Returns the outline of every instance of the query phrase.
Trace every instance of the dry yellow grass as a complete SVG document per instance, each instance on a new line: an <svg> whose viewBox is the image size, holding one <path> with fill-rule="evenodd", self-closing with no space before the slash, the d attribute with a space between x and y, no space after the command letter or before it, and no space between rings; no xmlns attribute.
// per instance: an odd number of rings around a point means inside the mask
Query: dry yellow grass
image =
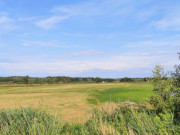
<svg viewBox="0 0 180 135"><path fill-rule="evenodd" d="M60 94L54 93L36 93L32 94L5 94L0 96L0 108L16 108L22 106L28 106L37 107L42 106L42 108L47 109L50 113L59 112L63 115L64 120L79 122L81 121L82 122L87 120L89 112L88 114L88 110L89 111L92 109L93 105L88 104L86 100L86 99L88 95L87 94L75 93L64 93Z"/></svg>
<svg viewBox="0 0 180 135"><path fill-rule="evenodd" d="M44 110L45 109L51 113L55 113L54 112L62 114L65 121L82 122L86 121L88 119L90 112L93 108L97 107L97 105L89 104L87 100L87 99L91 97L92 94L97 92L112 88L125 87L130 85L132 84L124 83L112 83L98 84L94 84L90 83L92 84L70 84L48 85L33 85L29 86L23 85L17 85L10 84L4 85L0 85L0 108L16 108L22 106L28 106L37 107L41 106Z"/></svg>
<svg viewBox="0 0 180 135"><path fill-rule="evenodd" d="M110 83L112 84L72 84L50 85L40 85L42 86L36 85L32 86L20 85L0 85L0 108L16 108L22 106L28 106L37 107L41 106L45 109L52 113L56 112L62 114L65 121L69 121L80 122L86 121L88 118L90 113L89 112L96 106L88 103L87 100L89 94L98 91L104 90L109 88L122 86L129 85L126 83L122 84L124 83L118 84L119 83L114 84Z"/></svg>

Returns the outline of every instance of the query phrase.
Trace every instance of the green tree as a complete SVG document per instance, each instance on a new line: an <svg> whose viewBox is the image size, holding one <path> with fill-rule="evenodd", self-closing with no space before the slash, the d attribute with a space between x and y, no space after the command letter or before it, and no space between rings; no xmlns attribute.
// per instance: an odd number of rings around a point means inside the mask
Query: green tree
<svg viewBox="0 0 180 135"><path fill-rule="evenodd" d="M176 88L176 92L175 90L174 95L176 97L175 108L174 113L175 111L175 118L179 119L179 123L180 121L180 63L179 65L175 65L175 71L172 75L175 79L175 83L174 84ZM180 59L180 53L178 53L179 57L179 61Z"/></svg>
<svg viewBox="0 0 180 135"><path fill-rule="evenodd" d="M30 77L28 75L23 78L23 82L26 84L29 84L30 80Z"/></svg>
<svg viewBox="0 0 180 135"><path fill-rule="evenodd" d="M180 95L179 88L176 84L177 80L176 78L170 77L170 72L165 73L163 67L159 65L158 65L154 68L153 73L153 77L154 78L150 79L151 84L152 83L154 87L153 92L154 90L154 96L151 96L149 101L150 103L150 104L154 105L155 111L158 113L164 113L167 111L175 112L174 113L174 117L176 120L179 119L180 114L179 116L180 111L179 106L180 108Z"/></svg>
<svg viewBox="0 0 180 135"><path fill-rule="evenodd" d="M95 80L96 83L98 83L102 82L102 79L98 77L96 77Z"/></svg>
<svg viewBox="0 0 180 135"><path fill-rule="evenodd" d="M70 82L70 78L68 77L63 77L65 76L61 77L61 82L65 83L69 83Z"/></svg>
<svg viewBox="0 0 180 135"><path fill-rule="evenodd" d="M180 88L180 63L179 65L175 65L175 72L172 72L173 77L177 79L177 84ZM179 61L180 59L180 53L178 53L179 57Z"/></svg>

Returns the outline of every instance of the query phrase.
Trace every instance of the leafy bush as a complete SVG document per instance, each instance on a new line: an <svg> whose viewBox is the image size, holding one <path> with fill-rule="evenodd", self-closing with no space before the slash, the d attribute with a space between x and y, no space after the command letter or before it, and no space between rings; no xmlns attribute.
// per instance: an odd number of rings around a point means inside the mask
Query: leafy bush
<svg viewBox="0 0 180 135"><path fill-rule="evenodd" d="M126 134L124 135L135 134L141 135L150 134L157 134L161 135L168 134L178 134L179 130L178 128L179 126L174 125L173 120L173 113L161 113L160 115L156 115L156 113L145 109L139 109L137 110L135 103L129 103L133 106L129 105L128 107L126 102L124 106L123 105L123 109L121 108L123 104L122 102L121 105L116 105L116 106L109 114L109 108L114 108L110 105L108 109L98 110L94 111L92 118L86 123L86 127L90 133L91 134L97 135L102 134L102 135L111 134Z"/></svg>
<svg viewBox="0 0 180 135"><path fill-rule="evenodd" d="M154 88L154 96L150 97L149 101L154 107L156 112L159 113L165 113L168 111L174 112L174 120L177 122L179 122L180 116L180 94L179 87L177 87L177 79L175 78L170 77L168 78L169 73L165 73L163 67L159 65L157 65L153 71L153 78L149 81L153 84Z"/></svg>

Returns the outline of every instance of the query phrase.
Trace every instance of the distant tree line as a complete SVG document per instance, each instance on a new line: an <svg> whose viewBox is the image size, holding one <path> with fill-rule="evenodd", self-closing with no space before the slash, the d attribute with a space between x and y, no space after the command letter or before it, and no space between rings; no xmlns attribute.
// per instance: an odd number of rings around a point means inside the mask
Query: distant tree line
<svg viewBox="0 0 180 135"><path fill-rule="evenodd" d="M146 81L146 78L129 78L127 77L119 79L106 78L94 77L96 78L90 77L85 77L87 78L79 77L70 77L62 76L50 77L52 76L44 77L29 77L28 75L26 76L20 76L4 77L0 77L0 82L12 83L21 84L52 84L69 83L103 83L120 82L131 82Z"/></svg>
<svg viewBox="0 0 180 135"><path fill-rule="evenodd" d="M145 82L149 79L147 78L133 78L125 77L120 79L119 78L119 82Z"/></svg>
<svg viewBox="0 0 180 135"><path fill-rule="evenodd" d="M50 84L67 83L96 83L109 82L107 83L112 82L116 81L115 80L115 79L106 78L102 78L96 77L97 78L89 77L85 78L77 77L71 77L61 76L53 77L49 76L44 78L42 77L37 77L21 76L13 76L11 77L0 77L0 82L16 83L19 84Z"/></svg>

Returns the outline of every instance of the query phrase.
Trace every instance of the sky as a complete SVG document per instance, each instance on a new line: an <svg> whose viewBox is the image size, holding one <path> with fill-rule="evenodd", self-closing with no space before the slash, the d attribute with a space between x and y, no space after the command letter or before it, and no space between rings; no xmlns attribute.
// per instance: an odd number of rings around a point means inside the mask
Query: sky
<svg viewBox="0 0 180 135"><path fill-rule="evenodd" d="M180 52L180 0L0 0L0 76L23 76L27 75L35 77L58 76L83 77L97 77L110 78L133 77L148 77L152 76L152 71L156 64L163 65L166 71L170 70L174 70L174 65L179 64L177 52Z"/></svg>

